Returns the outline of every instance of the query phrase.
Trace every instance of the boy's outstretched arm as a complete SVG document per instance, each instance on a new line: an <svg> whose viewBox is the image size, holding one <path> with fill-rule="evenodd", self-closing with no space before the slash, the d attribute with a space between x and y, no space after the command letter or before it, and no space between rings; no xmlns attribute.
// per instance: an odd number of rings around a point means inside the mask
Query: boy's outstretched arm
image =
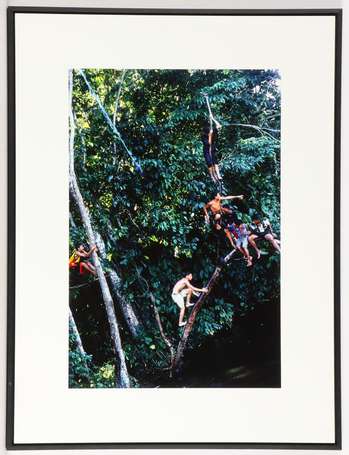
<svg viewBox="0 0 349 455"><path fill-rule="evenodd" d="M245 197L242 195L239 195L235 196L221 196L221 200L228 200L239 199L241 200Z"/></svg>
<svg viewBox="0 0 349 455"><path fill-rule="evenodd" d="M191 290L199 292L207 292L207 288L197 288L192 285L191 284L188 280L186 280L186 284Z"/></svg>
<svg viewBox="0 0 349 455"><path fill-rule="evenodd" d="M86 254L85 258L86 257L90 257L92 255L93 251L95 251L97 248L95 244L88 252L84 251Z"/></svg>
<svg viewBox="0 0 349 455"><path fill-rule="evenodd" d="M209 216L207 210L210 206L209 204L211 203L206 203L208 204L205 204L203 208L205 219L207 221L209 221Z"/></svg>
<svg viewBox="0 0 349 455"><path fill-rule="evenodd" d="M227 229L225 229L225 231L226 235L230 242L233 248L236 248L235 244L232 237L231 232Z"/></svg>
<svg viewBox="0 0 349 455"><path fill-rule="evenodd" d="M85 251L82 252L77 250L76 253L79 257L88 257L87 252Z"/></svg>

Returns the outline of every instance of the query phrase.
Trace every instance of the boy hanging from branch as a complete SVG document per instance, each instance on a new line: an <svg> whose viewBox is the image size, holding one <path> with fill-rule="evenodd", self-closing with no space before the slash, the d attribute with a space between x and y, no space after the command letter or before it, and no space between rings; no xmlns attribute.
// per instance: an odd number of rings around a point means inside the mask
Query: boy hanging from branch
<svg viewBox="0 0 349 455"><path fill-rule="evenodd" d="M194 305L195 304L190 302L193 292L196 296L198 291L199 293L203 292L206 293L208 292L207 288L197 288L193 286L190 282L193 277L191 273L188 273L185 277L181 279L174 285L171 298L172 297L173 301L177 304L180 309L179 319L178 326L181 327L186 325L187 321L184 321L185 309ZM186 303L185 299L186 297Z"/></svg>
<svg viewBox="0 0 349 455"><path fill-rule="evenodd" d="M90 273L95 276L97 275L96 270L94 266L88 259L97 248L95 245L87 251L82 243L78 248L74 250L69 260L69 269L76 269L79 265L79 272L81 276L85 273Z"/></svg>
<svg viewBox="0 0 349 455"><path fill-rule="evenodd" d="M222 189L222 179L219 168L217 163L216 154L216 147L218 136L217 128L213 127L209 125L205 125L202 132L203 152L210 176L213 182L218 185L220 190Z"/></svg>
<svg viewBox="0 0 349 455"><path fill-rule="evenodd" d="M214 183L218 184L221 192L223 188L223 183L219 168L217 163L216 156L216 145L218 138L218 131L222 126L213 116L209 100L208 95L204 93L203 95L206 101L207 106L208 110L209 119L209 123L204 126L202 134L203 150L204 155L206 163L207 164L210 176Z"/></svg>

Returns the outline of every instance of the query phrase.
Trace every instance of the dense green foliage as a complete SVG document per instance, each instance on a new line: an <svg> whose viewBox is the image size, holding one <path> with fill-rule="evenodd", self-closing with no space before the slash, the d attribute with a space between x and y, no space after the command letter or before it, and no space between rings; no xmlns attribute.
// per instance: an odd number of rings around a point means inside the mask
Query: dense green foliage
<svg viewBox="0 0 349 455"><path fill-rule="evenodd" d="M111 132L100 110L79 73L74 73L73 107L76 118L75 163L79 186L95 227L105 241L108 259L102 262L106 272L112 265L120 275L125 296L132 304L143 326L142 336L136 342L129 334L116 304L117 317L122 327L121 336L127 364L134 386L141 386L169 364L169 351L162 338L155 320L150 295L154 296L166 335L176 344L181 333L177 326L178 309L171 299L171 291L174 284L188 270L194 274L193 285L204 286L211 275L220 255L229 253L229 243L205 225L202 206L214 196L216 189L210 179L202 152L201 131L207 116L207 107L202 92L208 93L215 117L224 125L219 133L218 154L227 194L244 194L244 201L235 203L244 221L250 223L253 212L262 213L270 219L275 232L279 233L280 141L280 98L278 73L273 70L222 70L216 71L154 70L129 70L124 73L114 70L86 70L85 73L112 119L115 114L116 125L125 143L142 165L143 175L136 171L124 149ZM268 253L249 270L243 260L234 260L224 270L217 286L199 314L190 339L189 348L192 353L211 337L224 330L239 328L239 321L258 306L279 303L279 258L266 242L261 242L262 249ZM74 340L70 339L70 385L74 387L113 387L114 375L113 355L108 336L108 328L98 285L91 277L81 278L71 271L70 303L86 351L92 356L89 360L90 372L86 373L74 348ZM76 207L71 202L70 249L87 240ZM90 280L89 286L76 287Z"/></svg>

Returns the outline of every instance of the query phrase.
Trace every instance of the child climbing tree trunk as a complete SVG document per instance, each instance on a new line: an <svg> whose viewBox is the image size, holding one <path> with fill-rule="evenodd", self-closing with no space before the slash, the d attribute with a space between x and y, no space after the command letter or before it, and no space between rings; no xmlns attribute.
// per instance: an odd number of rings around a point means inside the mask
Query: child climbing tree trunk
<svg viewBox="0 0 349 455"><path fill-rule="evenodd" d="M94 250L92 254L92 258L95 266L101 289L102 295L106 310L109 324L113 347L115 352L115 364L116 386L122 388L130 387L130 382L127 369L124 352L122 347L119 330L114 308L114 305L108 285L97 254ZM71 196L78 208L87 234L90 245L95 245L95 241L94 234L89 214L82 197L76 178L74 164L74 147L75 125L72 106L73 74L70 69L69 76L69 96L70 110L69 115L70 125L69 148L69 187Z"/></svg>
<svg viewBox="0 0 349 455"><path fill-rule="evenodd" d="M135 313L131 304L127 300L124 296L121 289L121 280L118 274L113 267L109 267L108 271L109 277L110 282L113 293L117 300L120 306L127 325L133 337L138 337L140 333L141 326L139 321ZM100 256L103 260L107 260L107 255L105 249L105 244L99 232L95 231L96 244L97 244Z"/></svg>
<svg viewBox="0 0 349 455"><path fill-rule="evenodd" d="M206 287L208 291L207 293L202 293L199 298L195 304L189 317L182 336L178 344L175 358L172 366L173 372L176 376L179 374L182 368L183 359L183 355L188 341L189 336L191 332L197 315L202 306L205 302L217 281L221 271L224 265L227 264L235 252L235 249L222 259L222 264L216 267Z"/></svg>

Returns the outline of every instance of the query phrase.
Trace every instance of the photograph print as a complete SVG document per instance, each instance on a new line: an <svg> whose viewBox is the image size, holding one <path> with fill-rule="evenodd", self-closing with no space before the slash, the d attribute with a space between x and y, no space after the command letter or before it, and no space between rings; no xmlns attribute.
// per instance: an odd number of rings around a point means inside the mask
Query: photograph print
<svg viewBox="0 0 349 455"><path fill-rule="evenodd" d="M68 75L69 105L69 325L69 388L260 388L281 387L280 335L280 146L281 112L280 72L276 69L186 69L170 70L73 68Z"/></svg>

